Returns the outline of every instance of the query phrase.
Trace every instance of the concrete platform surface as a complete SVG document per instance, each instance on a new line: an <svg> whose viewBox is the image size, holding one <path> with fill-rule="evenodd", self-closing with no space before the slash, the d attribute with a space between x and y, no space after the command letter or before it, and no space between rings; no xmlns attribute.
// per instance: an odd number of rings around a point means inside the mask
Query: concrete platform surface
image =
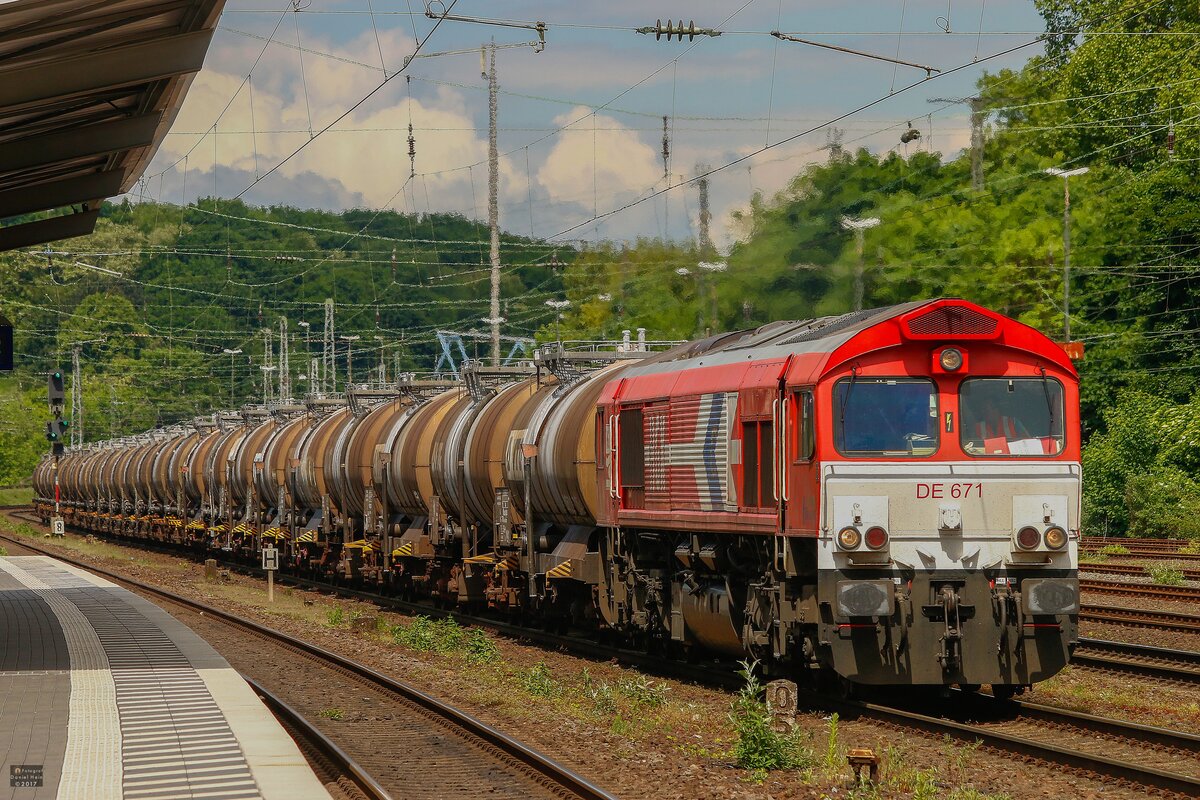
<svg viewBox="0 0 1200 800"><path fill-rule="evenodd" d="M159 607L105 580L46 557L0 557L0 790L0 800L314 800L329 800L329 796L293 741L239 675L210 645Z"/></svg>

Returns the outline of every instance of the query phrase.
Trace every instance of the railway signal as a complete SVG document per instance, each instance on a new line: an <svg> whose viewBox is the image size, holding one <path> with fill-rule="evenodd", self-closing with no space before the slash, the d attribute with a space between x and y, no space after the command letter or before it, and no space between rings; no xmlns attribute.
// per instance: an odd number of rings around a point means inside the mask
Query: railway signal
<svg viewBox="0 0 1200 800"><path fill-rule="evenodd" d="M68 420L57 419L46 423L46 437L49 442L61 445L69 427Z"/></svg>
<svg viewBox="0 0 1200 800"><path fill-rule="evenodd" d="M56 370L48 376L48 400L51 412L57 415L61 414L63 410L65 401L65 391L63 374L60 370Z"/></svg>

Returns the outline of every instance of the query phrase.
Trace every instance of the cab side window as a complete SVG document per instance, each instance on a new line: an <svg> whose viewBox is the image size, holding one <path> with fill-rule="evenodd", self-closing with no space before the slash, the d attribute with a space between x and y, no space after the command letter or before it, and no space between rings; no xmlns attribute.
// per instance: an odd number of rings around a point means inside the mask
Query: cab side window
<svg viewBox="0 0 1200 800"><path fill-rule="evenodd" d="M812 459L815 452L815 415L814 396L812 390L803 390L797 394L798 420L797 426L798 444L796 452L796 459L800 461L807 461Z"/></svg>
<svg viewBox="0 0 1200 800"><path fill-rule="evenodd" d="M774 502L774 441L773 424L769 421L761 421L757 422L745 421L743 425L743 463L742 502L745 507L754 507L763 508L771 506Z"/></svg>

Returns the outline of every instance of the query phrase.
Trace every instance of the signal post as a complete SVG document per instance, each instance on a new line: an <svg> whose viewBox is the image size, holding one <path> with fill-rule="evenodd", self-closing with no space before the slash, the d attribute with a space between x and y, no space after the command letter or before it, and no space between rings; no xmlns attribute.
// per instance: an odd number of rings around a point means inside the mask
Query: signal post
<svg viewBox="0 0 1200 800"><path fill-rule="evenodd" d="M64 409L65 397L63 375L60 370L56 370L48 376L48 404L54 419L46 424L46 436L52 447L55 501L54 514L51 519L51 529L54 536L65 536L65 525L62 517L60 504L59 459L64 451L63 439L69 426L68 422L62 418Z"/></svg>

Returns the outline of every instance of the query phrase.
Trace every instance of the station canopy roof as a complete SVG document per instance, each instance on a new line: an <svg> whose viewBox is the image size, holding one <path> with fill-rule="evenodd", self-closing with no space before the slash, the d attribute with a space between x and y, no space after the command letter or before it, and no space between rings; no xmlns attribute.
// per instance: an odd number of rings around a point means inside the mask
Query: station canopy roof
<svg viewBox="0 0 1200 800"><path fill-rule="evenodd" d="M193 78L201 68L225 0L0 0L0 251L87 234L94 229L103 200L130 190L143 174L178 113Z"/></svg>

